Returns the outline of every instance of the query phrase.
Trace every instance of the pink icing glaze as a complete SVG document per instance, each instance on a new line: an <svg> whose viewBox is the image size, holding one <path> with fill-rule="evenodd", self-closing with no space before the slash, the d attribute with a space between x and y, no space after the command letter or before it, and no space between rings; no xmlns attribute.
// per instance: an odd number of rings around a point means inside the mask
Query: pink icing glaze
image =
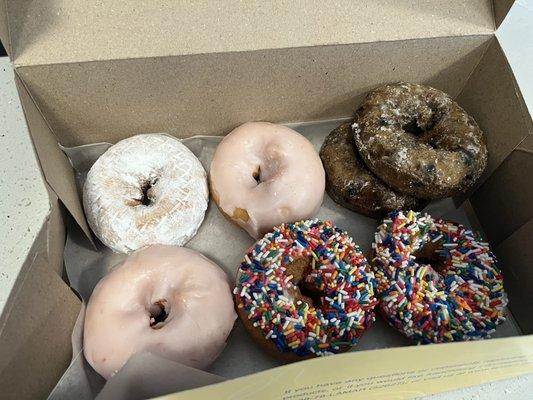
<svg viewBox="0 0 533 400"><path fill-rule="evenodd" d="M211 164L210 173L211 191L219 207L235 222L255 238L260 237L275 226L285 222L292 222L308 218L316 214L322 203L325 186L325 173L319 156L311 143L304 137L288 127L265 122L250 122L242 125L235 129L223 139L217 148ZM258 181L253 175L259 170Z"/></svg>
<svg viewBox="0 0 533 400"><path fill-rule="evenodd" d="M222 269L199 253L183 247L156 245L134 252L100 281L94 290L87 306L84 329L84 353L87 360L99 374L108 379L125 364L131 355L144 350L195 368L205 368L215 360L223 349L236 318L230 289L226 275ZM159 323L153 318L162 310L158 303L163 304L168 315L164 321Z"/></svg>

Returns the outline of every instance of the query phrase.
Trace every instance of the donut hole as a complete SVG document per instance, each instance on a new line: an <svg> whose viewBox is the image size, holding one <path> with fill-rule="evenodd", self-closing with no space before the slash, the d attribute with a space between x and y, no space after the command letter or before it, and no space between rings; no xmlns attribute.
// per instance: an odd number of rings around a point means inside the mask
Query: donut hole
<svg viewBox="0 0 533 400"><path fill-rule="evenodd" d="M321 293L315 286L306 280L306 277L310 274L312 269L309 257L300 257L285 266L285 273L288 277L292 275L291 281L295 287L291 294L296 301L299 300L303 301L314 307L320 306L322 304Z"/></svg>
<svg viewBox="0 0 533 400"><path fill-rule="evenodd" d="M141 198L137 200L144 206L149 206L153 204L153 200L151 190L153 186L157 183L158 179L156 178L152 180L148 180L142 183L141 188Z"/></svg>
<svg viewBox="0 0 533 400"><path fill-rule="evenodd" d="M420 127L416 118L414 118L402 126L402 130L416 137L419 137L425 133L425 130Z"/></svg>
<svg viewBox="0 0 533 400"><path fill-rule="evenodd" d="M427 124L423 127L420 126L420 120L414 117L412 120L402 126L402 130L413 139L417 141L425 143L428 146L433 149L438 149L439 147L435 142L434 138L431 131L436 122L433 119L427 122Z"/></svg>
<svg viewBox="0 0 533 400"><path fill-rule="evenodd" d="M275 146L270 146L265 149L265 153L260 160L261 164L257 166L252 175L258 185L269 182L273 181L281 177L286 166L285 162L284 157Z"/></svg>
<svg viewBox="0 0 533 400"><path fill-rule="evenodd" d="M433 243L431 242L426 244L421 248L413 254L416 258L417 263L420 265L430 265L432 269L436 272L441 276L444 276L446 272L446 259L440 256L439 257L441 247L439 243Z"/></svg>
<svg viewBox="0 0 533 400"><path fill-rule="evenodd" d="M322 303L322 295L317 289L314 285L312 285L305 281L301 281L298 285L299 290L302 297L302 300L307 302L311 306L318 308Z"/></svg>
<svg viewBox="0 0 533 400"><path fill-rule="evenodd" d="M167 300L163 299L157 301L149 306L148 311L150 315L149 319L150 327L153 329L159 329L163 327L166 323L168 316L170 312L169 306Z"/></svg>
<svg viewBox="0 0 533 400"><path fill-rule="evenodd" d="M126 204L131 207L144 206L149 207L155 202L155 198L154 187L158 182L158 178L154 178L152 179L148 179L140 183L139 190L139 194L138 198L127 199Z"/></svg>
<svg viewBox="0 0 533 400"><path fill-rule="evenodd" d="M261 170L260 166L257 166L256 170L252 173L252 177L254 178L258 185L259 184L261 183Z"/></svg>

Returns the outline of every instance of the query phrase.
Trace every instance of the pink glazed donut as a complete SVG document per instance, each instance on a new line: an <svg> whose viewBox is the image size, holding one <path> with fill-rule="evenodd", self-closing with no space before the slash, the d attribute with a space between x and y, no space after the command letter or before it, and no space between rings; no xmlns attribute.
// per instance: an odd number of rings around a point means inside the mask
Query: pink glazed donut
<svg viewBox="0 0 533 400"><path fill-rule="evenodd" d="M210 169L210 184L212 196L222 213L231 221L243 228L254 238L260 237L277 225L306 219L316 214L322 203L325 186L325 173L319 156L311 143L299 133L287 127L265 122L249 122L240 126L224 137L215 152Z"/></svg>
<svg viewBox="0 0 533 400"><path fill-rule="evenodd" d="M199 253L183 247L156 245L132 253L97 284L87 305L84 329L84 354L90 365L107 380L122 367L134 353L148 351L174 361L196 368L205 368L215 360L225 347L226 341L236 319L231 292L226 275L222 269Z"/></svg>

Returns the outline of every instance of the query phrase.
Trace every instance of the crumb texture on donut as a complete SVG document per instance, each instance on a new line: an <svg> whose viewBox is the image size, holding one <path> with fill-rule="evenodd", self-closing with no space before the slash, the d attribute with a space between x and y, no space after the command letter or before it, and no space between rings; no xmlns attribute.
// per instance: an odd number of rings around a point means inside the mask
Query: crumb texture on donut
<svg viewBox="0 0 533 400"><path fill-rule="evenodd" d="M285 126L262 122L252 122L241 125L225 136L216 149L210 168L210 187L217 205L224 215L233 222L247 231L252 237L257 238L272 229L273 226L286 222L291 222L311 217L318 211L322 203L325 185L325 173L319 156L311 142L297 132Z"/></svg>
<svg viewBox="0 0 533 400"><path fill-rule="evenodd" d="M488 244L470 230L458 224L411 211L404 213L400 211L391 213L378 228L373 246L375 251L373 265L378 287L377 291L380 302L380 310L389 324L419 344L474 340L490 337L498 325L505 320L504 311L507 304L507 298L503 285L503 277L495 257Z"/></svg>
<svg viewBox="0 0 533 400"><path fill-rule="evenodd" d="M239 317L250 334L267 352L288 362L316 356L323 356L346 351L356 344L361 335L374 321L374 308L377 303L374 293L374 276L366 259L351 237L333 225L332 221L307 220L276 227L253 246L244 257L238 271L236 287L234 293Z"/></svg>
<svg viewBox="0 0 533 400"><path fill-rule="evenodd" d="M345 123L333 130L326 138L322 146L320 154L326 173L326 190L333 200L343 206L352 210L371 217L381 217L385 214L397 209L417 209L424 203L414 197L399 193L388 186L375 175L367 169L360 157L355 146L351 127L351 123Z"/></svg>
<svg viewBox="0 0 533 400"><path fill-rule="evenodd" d="M132 354L147 351L194 368L204 369L216 359L225 347L226 341L236 318L230 287L226 275L222 269L199 253L183 247L156 245L131 253L124 262L116 266L96 286L87 305L84 326L84 354L87 361L99 374L108 379L127 362Z"/></svg>
<svg viewBox="0 0 533 400"><path fill-rule="evenodd" d="M105 245L118 252L127 253L151 244L183 245L196 233L204 217L208 201L208 193L206 173L200 162L188 148L175 138L161 134L146 134L135 136L121 141L110 148L98 159L88 173L83 192L83 203L88 222L95 234Z"/></svg>
<svg viewBox="0 0 533 400"><path fill-rule="evenodd" d="M372 172L397 191L421 198L439 198L452 196L465 191L475 183L487 165L487 150L483 134L476 122L456 103L446 94L436 89L421 85L401 82L380 87L369 93L357 112L353 128L356 144L365 163Z"/></svg>

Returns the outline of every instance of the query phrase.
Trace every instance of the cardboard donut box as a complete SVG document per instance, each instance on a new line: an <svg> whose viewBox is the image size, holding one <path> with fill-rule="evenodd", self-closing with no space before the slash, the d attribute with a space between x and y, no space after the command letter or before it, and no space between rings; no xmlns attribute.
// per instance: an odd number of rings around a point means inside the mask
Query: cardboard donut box
<svg viewBox="0 0 533 400"><path fill-rule="evenodd" d="M315 398L325 391L335 398L356 398L355 384L367 394L382 395L403 393L405 397L458 388L533 370L533 290L533 247L530 242L533 232L533 124L512 71L494 33L513 3L507 0L435 1L412 1L262 2L256 1L134 2L59 0L44 2L1 0L0 5L0 37L15 67L15 79L28 125L47 186L52 210L29 255L0 321L0 398L46 398L72 358L71 331L82 305L66 279L62 262L67 220L73 220L91 237L76 188L74 170L60 147L116 141L141 132L166 132L181 138L199 134L223 135L242 122L257 120L276 122L310 121L351 116L367 91L383 83L401 80L428 84L449 93L474 117L487 136L489 165L475 188L464 199L474 211L503 268L511 311L523 336L466 343L366 351L308 361L178 394L174 398L241 398L243 387L257 398ZM417 392L412 385L427 378L432 387ZM461 364L460 378L448 372ZM425 378L420 378L424 371L441 371ZM419 365L419 373L406 365ZM279 384L263 384L274 379Z"/></svg>

